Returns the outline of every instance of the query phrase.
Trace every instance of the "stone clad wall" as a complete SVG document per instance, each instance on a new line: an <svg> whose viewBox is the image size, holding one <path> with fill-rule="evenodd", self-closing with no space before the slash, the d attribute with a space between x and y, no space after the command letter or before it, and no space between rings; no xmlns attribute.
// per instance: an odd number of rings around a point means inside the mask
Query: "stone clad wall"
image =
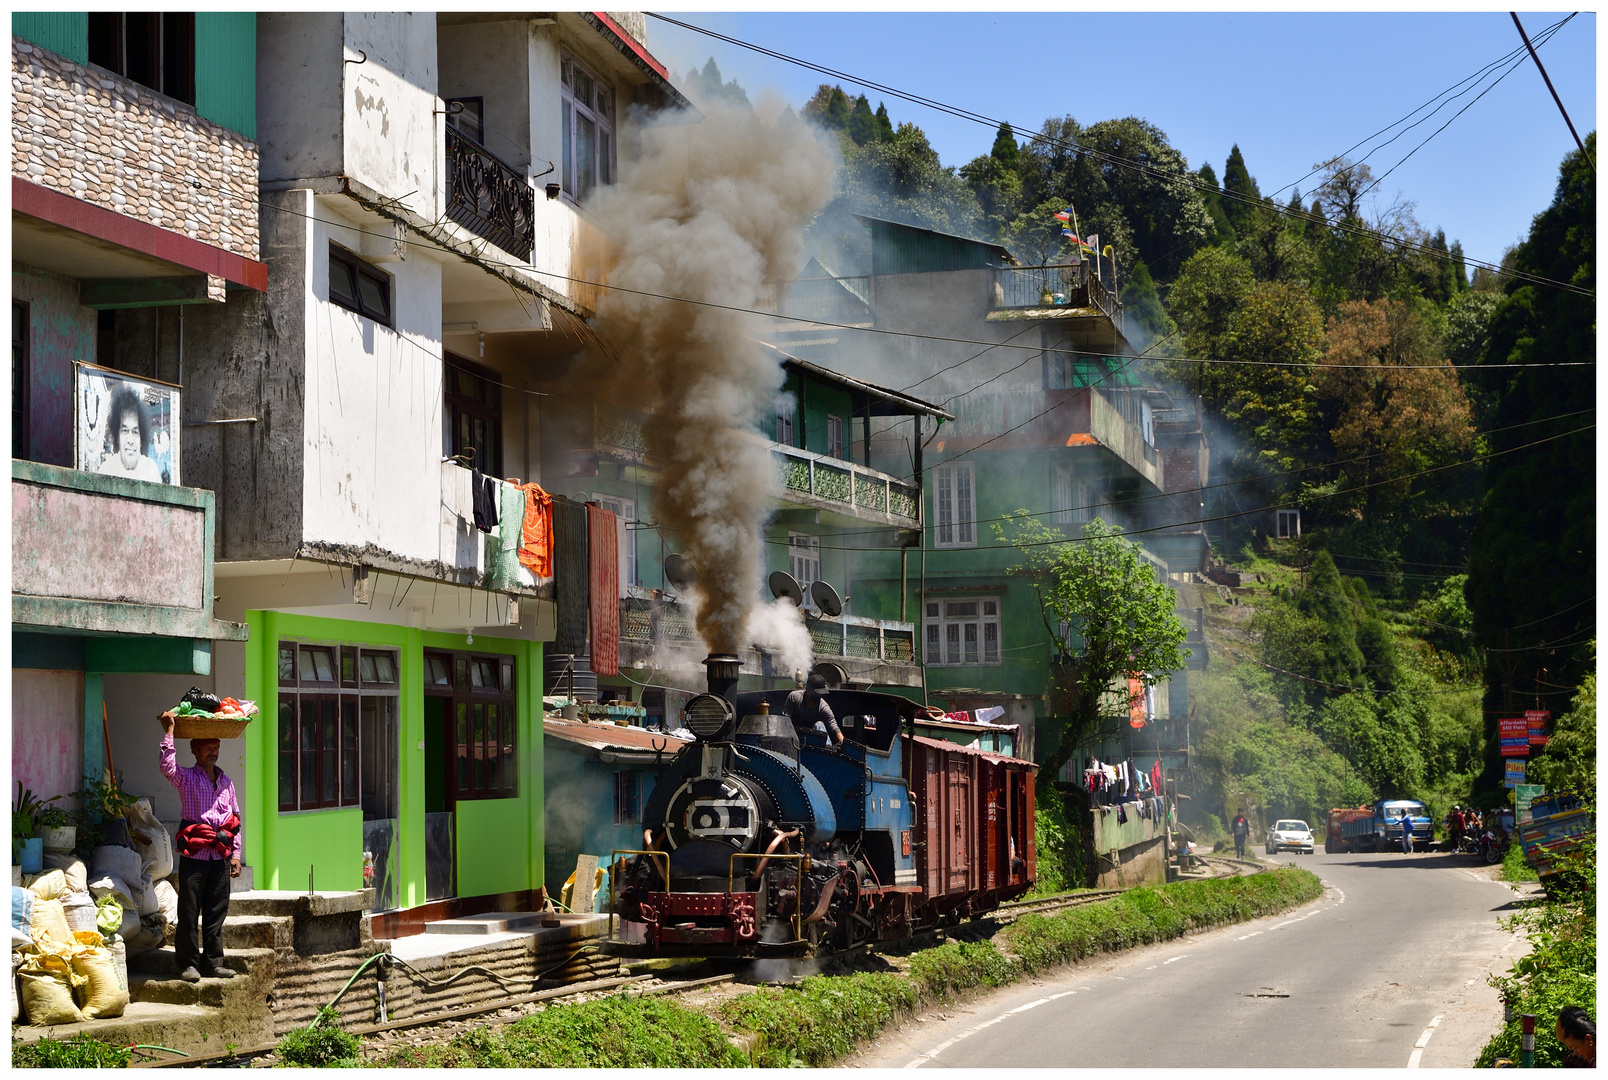
<svg viewBox="0 0 1608 1080"><path fill-rule="evenodd" d="M196 115L194 109L100 68L80 65L13 36L13 174L31 182L254 260L258 259L258 148L255 142Z"/></svg>

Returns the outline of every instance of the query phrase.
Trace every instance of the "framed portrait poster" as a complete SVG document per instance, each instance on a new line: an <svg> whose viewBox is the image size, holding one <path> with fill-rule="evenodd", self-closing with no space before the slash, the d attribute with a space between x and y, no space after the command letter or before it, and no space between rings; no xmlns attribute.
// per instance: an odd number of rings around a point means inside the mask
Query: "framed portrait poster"
<svg viewBox="0 0 1608 1080"><path fill-rule="evenodd" d="M180 485L180 387L80 361L74 361L74 467L80 470L176 486Z"/></svg>

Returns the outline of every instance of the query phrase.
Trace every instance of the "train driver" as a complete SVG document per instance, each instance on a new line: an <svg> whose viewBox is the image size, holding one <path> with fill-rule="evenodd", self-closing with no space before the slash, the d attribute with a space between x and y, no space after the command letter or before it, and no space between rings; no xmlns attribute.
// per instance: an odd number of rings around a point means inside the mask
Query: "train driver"
<svg viewBox="0 0 1608 1080"><path fill-rule="evenodd" d="M821 726L836 744L841 745L844 739L834 714L824 697L827 686L824 677L816 673L808 675L805 688L791 692L784 703L783 712L792 722L796 731L801 732Z"/></svg>

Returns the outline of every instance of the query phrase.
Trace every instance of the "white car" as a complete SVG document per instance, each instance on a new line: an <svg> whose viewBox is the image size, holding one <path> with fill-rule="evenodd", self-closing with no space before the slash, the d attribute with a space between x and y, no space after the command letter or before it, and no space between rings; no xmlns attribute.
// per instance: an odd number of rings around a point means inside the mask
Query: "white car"
<svg viewBox="0 0 1608 1080"><path fill-rule="evenodd" d="M1281 819L1269 830L1266 841L1267 854L1274 855L1286 850L1293 850L1308 854L1314 852L1314 836L1306 822L1294 819Z"/></svg>

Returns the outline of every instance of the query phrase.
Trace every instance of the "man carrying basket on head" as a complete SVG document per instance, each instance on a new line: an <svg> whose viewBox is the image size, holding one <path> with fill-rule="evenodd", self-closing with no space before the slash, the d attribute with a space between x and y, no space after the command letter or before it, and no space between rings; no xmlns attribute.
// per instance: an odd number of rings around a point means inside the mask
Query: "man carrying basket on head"
<svg viewBox="0 0 1608 1080"><path fill-rule="evenodd" d="M181 827L179 832L178 913L175 948L182 979L195 983L203 977L228 979L235 973L224 965L222 931L230 900L230 878L240 875L242 849L240 808L232 780L216 766L221 744L219 739L192 739L189 744L197 765L184 768L177 766L174 742L175 711L164 712L160 718L164 733L160 745L160 767L163 774L179 791L181 804ZM196 942L198 917L200 921L200 943Z"/></svg>

